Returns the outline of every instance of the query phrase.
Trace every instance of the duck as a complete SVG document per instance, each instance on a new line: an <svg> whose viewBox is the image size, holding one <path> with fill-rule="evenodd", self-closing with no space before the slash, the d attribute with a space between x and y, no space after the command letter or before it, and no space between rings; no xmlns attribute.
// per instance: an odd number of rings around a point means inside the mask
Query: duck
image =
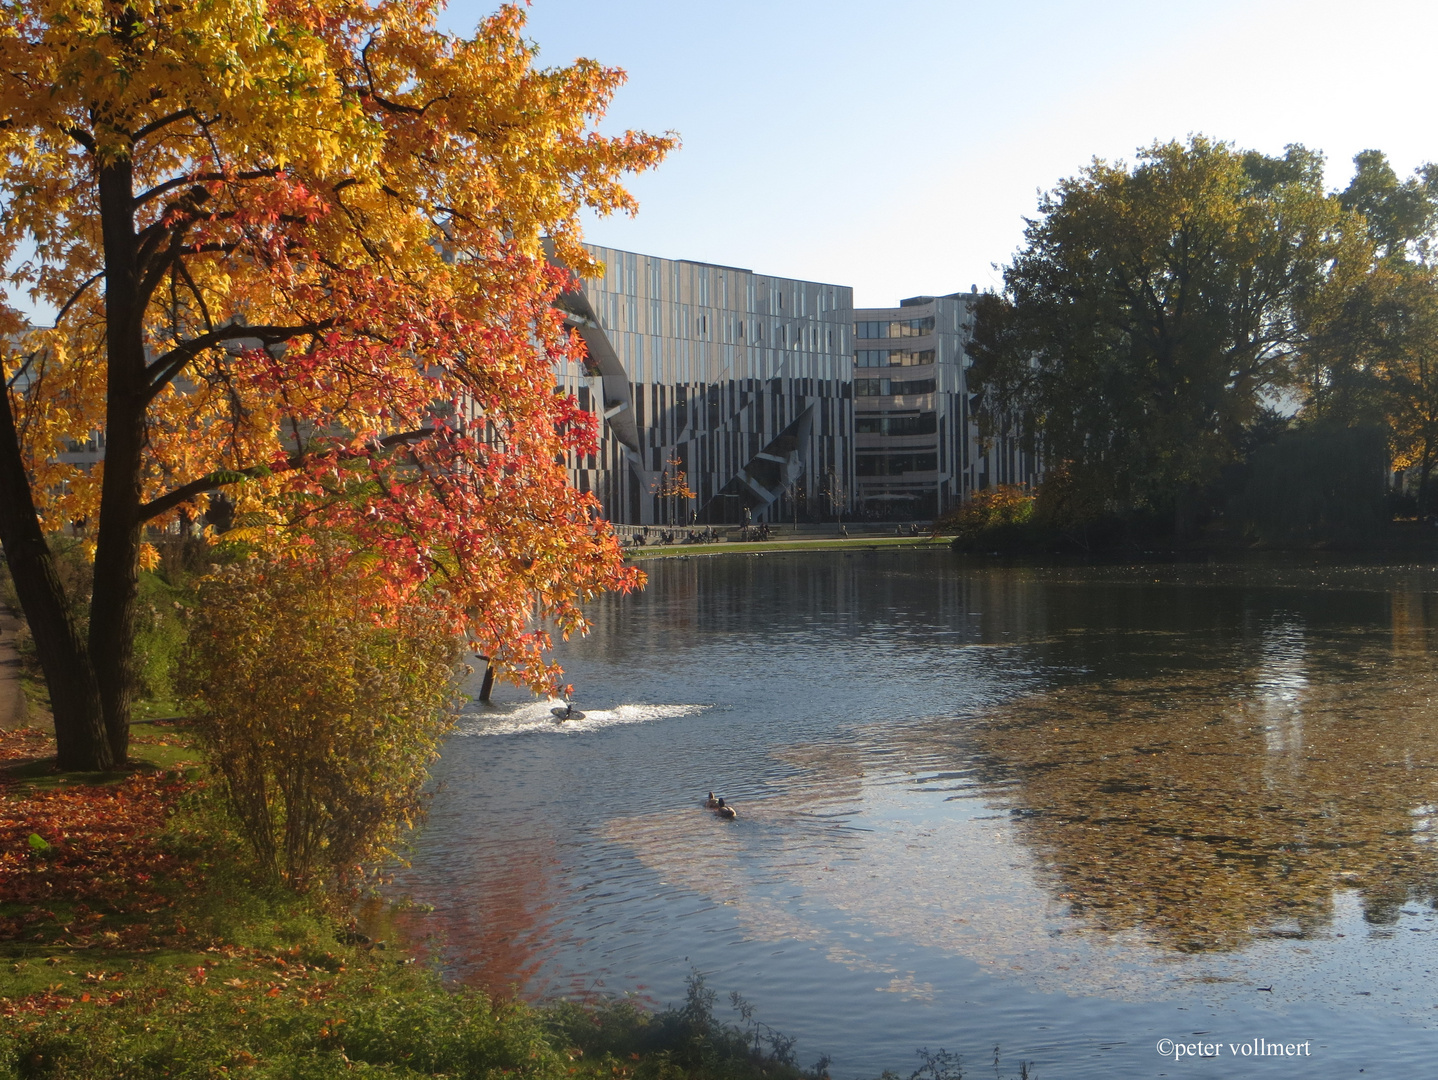
<svg viewBox="0 0 1438 1080"><path fill-rule="evenodd" d="M705 803L705 807L711 809L717 809L721 804L722 800L718 799L711 790Z"/></svg>
<svg viewBox="0 0 1438 1080"><path fill-rule="evenodd" d="M734 807L726 804L724 799L719 797L715 809L716 816L726 819L733 819L737 817L737 812Z"/></svg>

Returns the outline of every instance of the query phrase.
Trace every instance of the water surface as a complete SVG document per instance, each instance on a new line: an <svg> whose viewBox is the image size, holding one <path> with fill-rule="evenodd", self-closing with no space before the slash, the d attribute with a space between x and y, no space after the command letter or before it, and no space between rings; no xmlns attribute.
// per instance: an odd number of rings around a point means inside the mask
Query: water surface
<svg viewBox="0 0 1438 1080"><path fill-rule="evenodd" d="M798 1038L802 1062L830 1053L839 1079L913 1068L915 1047L948 1047L978 1066L999 1042L1008 1062L1036 1061L1040 1077L1419 1075L1437 1051L1438 713L1434 711L1438 573L1432 566L1230 565L1033 568L998 566L938 550L651 561L646 592L594 604L595 633L559 652L587 719L556 725L545 704L518 697L470 712L439 763L440 792L402 888L436 910L421 920L457 978L531 996L633 992L660 1004L677 1000L692 969L723 994L739 989L770 1025ZM1215 1060L1164 1060L1156 1048L1160 1039L1235 1043ZM1242 1058L1255 1039L1310 1045L1304 1059ZM724 823L700 807L711 788L739 805L740 819Z"/></svg>

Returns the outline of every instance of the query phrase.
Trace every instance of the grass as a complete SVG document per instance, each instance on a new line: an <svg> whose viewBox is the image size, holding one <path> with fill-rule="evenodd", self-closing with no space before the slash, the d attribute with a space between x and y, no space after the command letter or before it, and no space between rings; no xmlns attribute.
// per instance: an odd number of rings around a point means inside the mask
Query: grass
<svg viewBox="0 0 1438 1080"><path fill-rule="evenodd" d="M651 1014L622 1001L593 1007L563 1003L541 1008L446 986L435 972L358 934L349 915L351 898L290 893L260 878L215 792L197 776L194 751L182 722L137 724L134 767L103 776L54 772L42 754L54 745L35 729L0 735L0 953L0 1076L2 1080L245 1076L256 1080L355 1077L532 1077L538 1080L760 1080L801 1080L791 1043L757 1023L744 1005L741 1025L721 1023L713 1013L714 996L696 976L684 1006Z"/></svg>
<svg viewBox="0 0 1438 1080"><path fill-rule="evenodd" d="M41 792L88 787L113 787L136 776L176 771L188 778L198 777L200 769L200 754L189 735L188 724L183 718L167 717L131 722L130 761L124 768L105 772L60 771L55 768L53 757L53 735L40 729L23 729L9 734L8 741L12 757L0 761L0 787L12 798Z"/></svg>

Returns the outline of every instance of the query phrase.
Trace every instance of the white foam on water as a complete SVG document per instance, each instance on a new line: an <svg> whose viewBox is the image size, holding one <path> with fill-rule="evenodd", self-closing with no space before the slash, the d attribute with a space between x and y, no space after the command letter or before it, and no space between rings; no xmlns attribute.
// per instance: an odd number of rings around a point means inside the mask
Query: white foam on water
<svg viewBox="0 0 1438 1080"><path fill-rule="evenodd" d="M561 699L550 699L471 714L461 719L456 734L481 736L508 735L534 732L561 735L581 734L615 726L648 722L695 714L706 710L710 706L693 704L623 704L610 709L593 709L577 706L584 717L561 720L550 711L565 704Z"/></svg>

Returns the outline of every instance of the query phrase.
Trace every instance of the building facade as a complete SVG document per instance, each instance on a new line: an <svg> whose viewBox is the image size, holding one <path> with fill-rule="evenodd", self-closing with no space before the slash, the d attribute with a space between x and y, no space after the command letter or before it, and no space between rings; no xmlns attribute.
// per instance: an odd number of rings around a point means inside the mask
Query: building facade
<svg viewBox="0 0 1438 1080"><path fill-rule="evenodd" d="M817 518L846 511L853 486L852 355L852 291L849 287L756 274L747 270L593 247L605 273L562 297L559 304L587 347L588 361L558 373L558 384L603 419L599 452L570 462L576 487L596 495L611 521L637 525L741 524Z"/></svg>
<svg viewBox="0 0 1438 1080"><path fill-rule="evenodd" d="M602 418L599 451L569 462L576 487L595 494L609 519L619 524L673 526L828 520L850 515L879 520L931 520L993 483L1037 483L1040 465L1011 432L983 441L971 407L965 347L971 335L977 292L909 298L897 308L853 309L850 287L756 274L749 270L592 247L605 272L561 297L559 305L587 347L587 360L556 373L560 387Z"/></svg>
<svg viewBox="0 0 1438 1080"><path fill-rule="evenodd" d="M993 483L1036 483L1040 477L1037 457L1024 451L1015 431L1004 430L984 440L972 411L966 347L972 333L977 290L940 296L921 296L903 300L898 308L871 308L855 310L854 403L856 478L853 507L860 516L883 519L933 519Z"/></svg>

